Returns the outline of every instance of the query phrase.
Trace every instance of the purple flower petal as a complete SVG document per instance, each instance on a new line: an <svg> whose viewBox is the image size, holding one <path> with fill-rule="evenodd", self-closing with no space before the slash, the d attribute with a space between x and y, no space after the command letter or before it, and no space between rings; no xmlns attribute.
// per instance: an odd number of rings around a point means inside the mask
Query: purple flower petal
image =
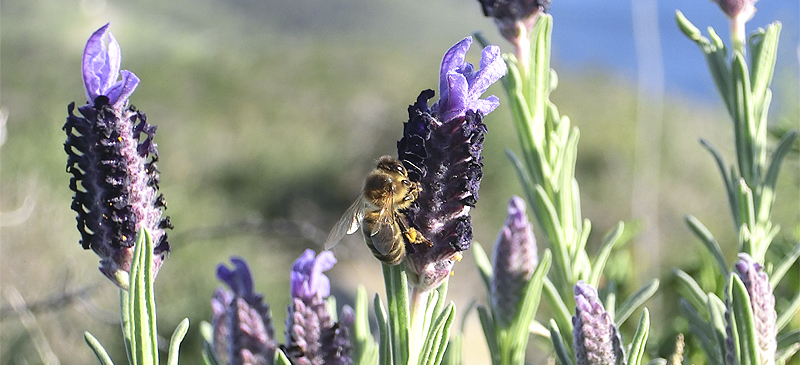
<svg viewBox="0 0 800 365"><path fill-rule="evenodd" d="M499 46L488 46L483 50L478 70L474 70L473 64L465 62L465 55L472 42L471 37L467 37L449 49L443 59L440 74L440 100L432 106L432 110L439 114L440 119L443 123L459 117L463 117L467 110L478 110L486 114L492 111L499 104L496 97L489 97L487 102L479 98L491 85L506 74L506 66L500 55Z"/></svg>
<svg viewBox="0 0 800 365"><path fill-rule="evenodd" d="M139 80L131 71L122 71L122 81L117 81L120 75L121 53L119 44L109 30L110 22L102 27L92 34L87 43L84 52L82 63L83 78L88 102L92 105L98 96L104 95L109 98L109 103L116 109L122 108L138 84Z"/></svg>
<svg viewBox="0 0 800 365"><path fill-rule="evenodd" d="M313 250L308 249L294 263L290 277L292 297L297 297L306 299L310 299L317 295L323 298L330 295L330 281L322 272L331 269L337 261L330 251L324 251L315 258L315 254Z"/></svg>
<svg viewBox="0 0 800 365"><path fill-rule="evenodd" d="M216 277L221 281L222 281L230 287L234 294L241 297L250 298L253 293L254 287L252 275L250 270L243 258L233 256L230 259L234 266L233 270L229 269L223 264L218 264Z"/></svg>

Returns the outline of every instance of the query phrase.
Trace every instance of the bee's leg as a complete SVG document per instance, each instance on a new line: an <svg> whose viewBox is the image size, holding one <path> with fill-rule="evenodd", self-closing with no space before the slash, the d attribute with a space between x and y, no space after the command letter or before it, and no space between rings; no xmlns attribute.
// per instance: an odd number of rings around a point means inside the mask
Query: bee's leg
<svg viewBox="0 0 800 365"><path fill-rule="evenodd" d="M424 243L431 247L433 246L433 243L425 237L417 230L409 225L404 214L398 212L396 219L407 241L413 244L419 244Z"/></svg>

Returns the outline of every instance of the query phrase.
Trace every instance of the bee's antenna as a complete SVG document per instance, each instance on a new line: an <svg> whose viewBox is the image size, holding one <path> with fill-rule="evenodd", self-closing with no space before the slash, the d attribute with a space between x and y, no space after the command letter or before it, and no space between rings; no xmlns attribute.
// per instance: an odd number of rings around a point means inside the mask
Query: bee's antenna
<svg viewBox="0 0 800 365"><path fill-rule="evenodd" d="M417 166L408 160L404 159L403 158L402 162L411 166L419 173L421 174L422 173L422 169Z"/></svg>

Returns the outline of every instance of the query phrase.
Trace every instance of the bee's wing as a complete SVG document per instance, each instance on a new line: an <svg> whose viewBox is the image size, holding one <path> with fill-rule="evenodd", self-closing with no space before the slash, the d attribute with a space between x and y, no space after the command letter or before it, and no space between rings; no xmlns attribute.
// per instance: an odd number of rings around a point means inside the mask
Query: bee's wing
<svg viewBox="0 0 800 365"><path fill-rule="evenodd" d="M392 205L392 198L389 197L379 212L377 220L377 224L373 225L370 234L373 245L377 251L384 255L388 254L393 248L398 228L395 223L396 215Z"/></svg>
<svg viewBox="0 0 800 365"><path fill-rule="evenodd" d="M359 227L364 215L364 202L360 196L347 210L342 216L329 233L324 244L324 249L329 250L335 246L345 235L354 233Z"/></svg>

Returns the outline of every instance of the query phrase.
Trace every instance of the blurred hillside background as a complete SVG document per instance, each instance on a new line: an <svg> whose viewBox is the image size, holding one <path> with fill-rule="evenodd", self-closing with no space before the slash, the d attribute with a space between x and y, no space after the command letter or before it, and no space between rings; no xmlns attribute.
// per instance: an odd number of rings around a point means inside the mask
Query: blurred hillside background
<svg viewBox="0 0 800 365"><path fill-rule="evenodd" d="M0 149L0 364L35 364L52 355L65 365L95 362L81 335L88 330L102 341L117 362L124 359L118 320L118 291L98 272L98 257L80 248L65 166L63 126L69 102L85 103L79 60L89 34L107 22L122 47L122 68L133 71L142 81L130 100L158 127L161 185L175 229L169 233L173 251L156 280L159 332L166 337L183 317L191 318L190 332L181 348L183 364L199 363L199 322L210 318L210 295L217 285L214 266L235 254L246 258L254 270L256 288L272 306L278 340L282 343L290 265L306 247L320 250L325 234L358 194L363 179L381 154L395 154L408 106L424 88L437 88L440 57L453 44L478 29L507 52L511 50L474 0L402 1L378 0L173 0L3 0L0 7L0 107L7 118ZM621 219L636 229L630 243L613 257L606 274L627 292L656 276L663 282L658 296L648 302L654 322L649 351L667 351L675 333L686 329L675 308L678 297L670 283L672 266L701 275L706 253L682 222L684 214L694 214L708 226L721 243L729 263L734 260L736 243L718 171L698 139L707 138L733 163L731 126L696 45L680 34L672 18L678 8L701 29L713 25L727 43L728 23L710 0L646 1L603 1L553 0L553 65L561 82L551 99L581 130L577 176L582 192L584 216L594 222L589 251L595 253L603 235ZM481 198L473 212L475 239L489 249L505 216L506 201L521 190L503 150L519 150L506 104L488 117ZM778 19L783 23L770 118L776 129L797 128L799 113L798 35L800 6L797 1L762 0L747 32ZM366 285L370 293L383 292L380 268L356 234L335 248L339 264L330 272L339 304L351 302L358 284ZM784 163L774 218L783 228L775 245L777 254L796 241L800 202L798 155L794 153ZM469 252L451 278L450 295L462 312L471 300L486 301ZM474 312L467 321L467 365L488 363L487 349ZM531 359L541 358L536 346L530 346ZM480 53L475 45L470 60L476 64ZM499 86L489 92L505 99ZM14 303L31 311L13 311Z"/></svg>

